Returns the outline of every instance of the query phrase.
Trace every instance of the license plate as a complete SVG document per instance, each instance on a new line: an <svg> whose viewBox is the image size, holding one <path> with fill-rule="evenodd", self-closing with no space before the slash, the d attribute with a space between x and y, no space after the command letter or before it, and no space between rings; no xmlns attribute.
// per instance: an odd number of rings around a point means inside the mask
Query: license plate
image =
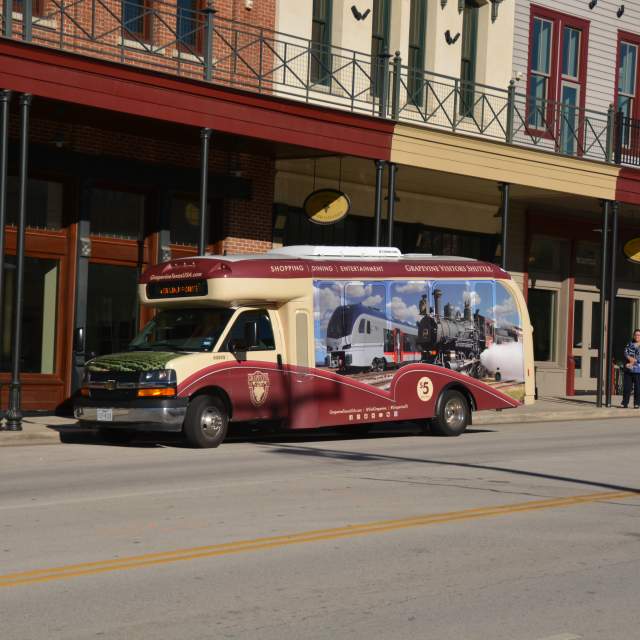
<svg viewBox="0 0 640 640"><path fill-rule="evenodd" d="M110 422L113 421L113 408L97 408L97 421L106 421Z"/></svg>

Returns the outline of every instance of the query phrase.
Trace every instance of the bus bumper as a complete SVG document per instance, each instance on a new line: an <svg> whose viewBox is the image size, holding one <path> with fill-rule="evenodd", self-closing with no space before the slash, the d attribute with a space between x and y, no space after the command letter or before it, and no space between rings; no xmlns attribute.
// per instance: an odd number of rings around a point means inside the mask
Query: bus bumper
<svg viewBox="0 0 640 640"><path fill-rule="evenodd" d="M78 400L74 406L74 415L83 427L118 428L148 431L180 432L186 415L187 407L187 399L177 398L144 403L135 401L110 404L104 401Z"/></svg>

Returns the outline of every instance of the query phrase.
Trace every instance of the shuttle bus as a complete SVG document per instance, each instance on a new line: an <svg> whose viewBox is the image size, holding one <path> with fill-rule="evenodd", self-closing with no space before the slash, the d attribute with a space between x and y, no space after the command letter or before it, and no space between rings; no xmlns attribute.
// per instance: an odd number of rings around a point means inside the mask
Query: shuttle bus
<svg viewBox="0 0 640 640"><path fill-rule="evenodd" d="M435 433L454 437L463 433L477 410L504 410L534 401L532 330L522 293L507 273L495 265L464 258L403 255L395 248L329 247L298 246L275 249L262 255L210 256L179 259L150 267L142 276L139 286L140 303L154 307L157 313L132 342L126 352L100 356L89 361L73 412L83 425L98 428L106 438L124 441L142 430L182 432L188 443L196 447L216 447L225 439L230 422L277 421L289 429L370 425L381 422L422 421Z"/></svg>

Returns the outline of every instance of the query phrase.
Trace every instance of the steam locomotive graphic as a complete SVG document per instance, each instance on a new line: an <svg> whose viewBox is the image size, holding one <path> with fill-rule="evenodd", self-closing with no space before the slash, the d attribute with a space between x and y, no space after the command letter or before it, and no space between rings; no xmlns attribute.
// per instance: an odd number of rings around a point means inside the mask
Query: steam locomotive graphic
<svg viewBox="0 0 640 640"><path fill-rule="evenodd" d="M496 327L495 321L483 315L477 310L472 314L470 298L465 300L463 310L456 309L449 302L442 307L442 291L436 288L433 292L433 306L428 305L426 293L420 301L420 316L415 324L388 319L382 310L360 304L339 305L334 311L328 323L326 337L326 365L341 370L353 369L377 371L400 366L404 363L420 361L435 364L482 379L489 374L481 362L481 353L496 343L518 342L518 329L513 326Z"/></svg>

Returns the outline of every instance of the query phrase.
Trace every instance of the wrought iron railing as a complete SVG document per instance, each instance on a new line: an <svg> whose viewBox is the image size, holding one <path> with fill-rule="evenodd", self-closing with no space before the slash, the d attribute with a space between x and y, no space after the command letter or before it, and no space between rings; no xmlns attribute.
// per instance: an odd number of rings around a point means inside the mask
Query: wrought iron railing
<svg viewBox="0 0 640 640"><path fill-rule="evenodd" d="M635 166L640 166L640 120L630 118L625 116L620 111L616 116L615 139L615 147L614 162L617 164L625 164Z"/></svg>
<svg viewBox="0 0 640 640"><path fill-rule="evenodd" d="M303 38L256 26L219 18L211 9L193 10L158 0L150 3L140 0L36 0L14 0L13 11L7 11L10 0L5 0L1 29L4 37L18 38L37 44L242 89L262 93L268 93L325 106L482 137L556 153L607 162L640 164L639 144L625 144L625 137L640 143L640 121L616 118L612 109L603 113L565 104L528 98L513 81L508 88L495 88L405 66L399 56L372 55L337 47L324 47Z"/></svg>

